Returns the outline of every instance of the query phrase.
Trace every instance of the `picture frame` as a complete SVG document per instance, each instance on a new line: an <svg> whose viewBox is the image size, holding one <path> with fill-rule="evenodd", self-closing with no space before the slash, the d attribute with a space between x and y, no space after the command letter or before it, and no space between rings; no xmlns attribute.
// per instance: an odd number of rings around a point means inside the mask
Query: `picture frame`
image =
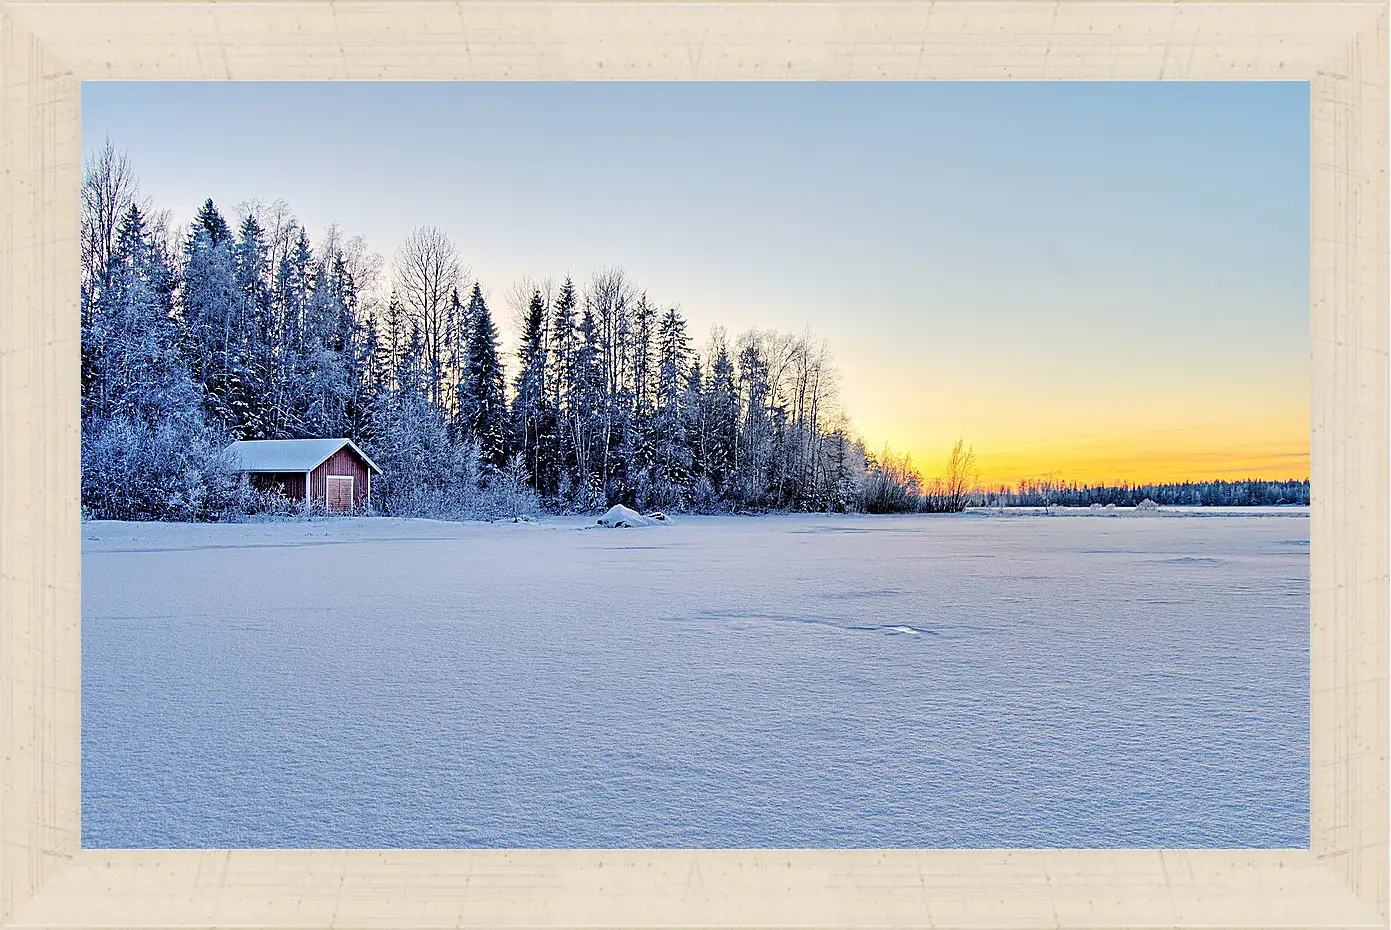
<svg viewBox="0 0 1391 930"><path fill-rule="evenodd" d="M0 925L11 927L913 926L918 927L1386 927L1388 915L1388 11L1386 2L1149 2L936 0L932 2L571 0L435 2L0 0L0 696ZM93 850L80 848L79 249L80 87L83 80L313 80L1307 80L1311 99L1311 848L1274 850Z"/></svg>

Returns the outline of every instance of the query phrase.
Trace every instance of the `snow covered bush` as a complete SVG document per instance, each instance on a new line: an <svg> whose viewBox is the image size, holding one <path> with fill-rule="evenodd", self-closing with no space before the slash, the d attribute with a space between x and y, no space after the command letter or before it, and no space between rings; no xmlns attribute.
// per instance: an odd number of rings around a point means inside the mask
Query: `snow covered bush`
<svg viewBox="0 0 1391 930"><path fill-rule="evenodd" d="M711 481L707 476L701 475L694 480L687 496L685 509L694 513L707 514L720 513L728 508L723 504Z"/></svg>
<svg viewBox="0 0 1391 930"><path fill-rule="evenodd" d="M572 480L569 475L562 475L559 481L557 497L555 504L556 509L563 513L581 513L590 512L605 505L605 498L601 491L592 482L585 480Z"/></svg>
<svg viewBox="0 0 1391 930"><path fill-rule="evenodd" d="M218 519L227 522L238 522L249 517L280 517L285 518L303 515L306 511L303 502L294 500L285 495L279 488L267 489L257 488L246 481L239 481L228 505L223 510Z"/></svg>
<svg viewBox="0 0 1391 930"><path fill-rule="evenodd" d="M216 519L236 498L237 479L223 451L205 436L169 421L152 426L126 417L114 417L89 425L82 442L82 503L84 512L94 519L187 521Z"/></svg>
<svg viewBox="0 0 1391 930"><path fill-rule="evenodd" d="M508 466L493 473L484 483L474 508L476 518L491 520L524 517L535 517L542 512L540 497L528 484L526 470L519 454L513 457Z"/></svg>
<svg viewBox="0 0 1391 930"><path fill-rule="evenodd" d="M1142 512L1155 511L1158 509L1158 505L1153 499L1145 498L1138 503L1135 507L1136 511Z"/></svg>
<svg viewBox="0 0 1391 930"><path fill-rule="evenodd" d="M385 435L367 445L368 453L384 472L372 482L376 506L385 515L453 520L492 520L534 515L542 511L540 498L528 484L523 463L516 456L502 469L484 467L480 442L453 443L443 418L423 399L400 398Z"/></svg>

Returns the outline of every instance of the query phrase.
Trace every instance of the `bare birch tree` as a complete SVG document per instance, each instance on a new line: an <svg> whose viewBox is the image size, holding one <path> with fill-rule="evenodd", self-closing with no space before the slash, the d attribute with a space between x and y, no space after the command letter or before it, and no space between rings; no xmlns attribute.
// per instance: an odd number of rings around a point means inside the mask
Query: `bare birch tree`
<svg viewBox="0 0 1391 930"><path fill-rule="evenodd" d="M115 243L118 224L130 207L137 204L138 182L125 152L118 152L108 138L100 149L85 158L83 182L81 188L82 267L84 285L90 286L108 265ZM149 212L145 204L140 204L144 213Z"/></svg>
<svg viewBox="0 0 1391 930"><path fill-rule="evenodd" d="M407 238L396 256L395 277L406 318L419 334L429 399L437 405L443 405L445 399L446 365L455 323L451 320L450 303L451 294L463 285L464 272L457 248L445 232L437 227L417 227Z"/></svg>

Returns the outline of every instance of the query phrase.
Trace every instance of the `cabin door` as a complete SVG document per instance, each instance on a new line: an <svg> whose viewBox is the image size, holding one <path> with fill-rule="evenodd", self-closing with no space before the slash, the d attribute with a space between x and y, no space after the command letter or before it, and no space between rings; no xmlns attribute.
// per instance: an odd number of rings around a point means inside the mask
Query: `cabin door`
<svg viewBox="0 0 1391 930"><path fill-rule="evenodd" d="M326 485L327 507L330 512L337 513L350 513L354 510L355 482L352 476L331 476L326 476Z"/></svg>

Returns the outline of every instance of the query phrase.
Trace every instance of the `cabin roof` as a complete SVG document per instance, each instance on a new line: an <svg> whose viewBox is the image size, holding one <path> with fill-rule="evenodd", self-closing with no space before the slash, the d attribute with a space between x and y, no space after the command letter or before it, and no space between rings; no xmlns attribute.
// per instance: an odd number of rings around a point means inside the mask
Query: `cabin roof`
<svg viewBox="0 0 1391 930"><path fill-rule="evenodd" d="M242 472L305 472L313 470L345 446L352 448L371 470L380 474L381 470L348 438L324 438L319 439L269 440L248 440L233 442L227 451L232 455L235 469Z"/></svg>

